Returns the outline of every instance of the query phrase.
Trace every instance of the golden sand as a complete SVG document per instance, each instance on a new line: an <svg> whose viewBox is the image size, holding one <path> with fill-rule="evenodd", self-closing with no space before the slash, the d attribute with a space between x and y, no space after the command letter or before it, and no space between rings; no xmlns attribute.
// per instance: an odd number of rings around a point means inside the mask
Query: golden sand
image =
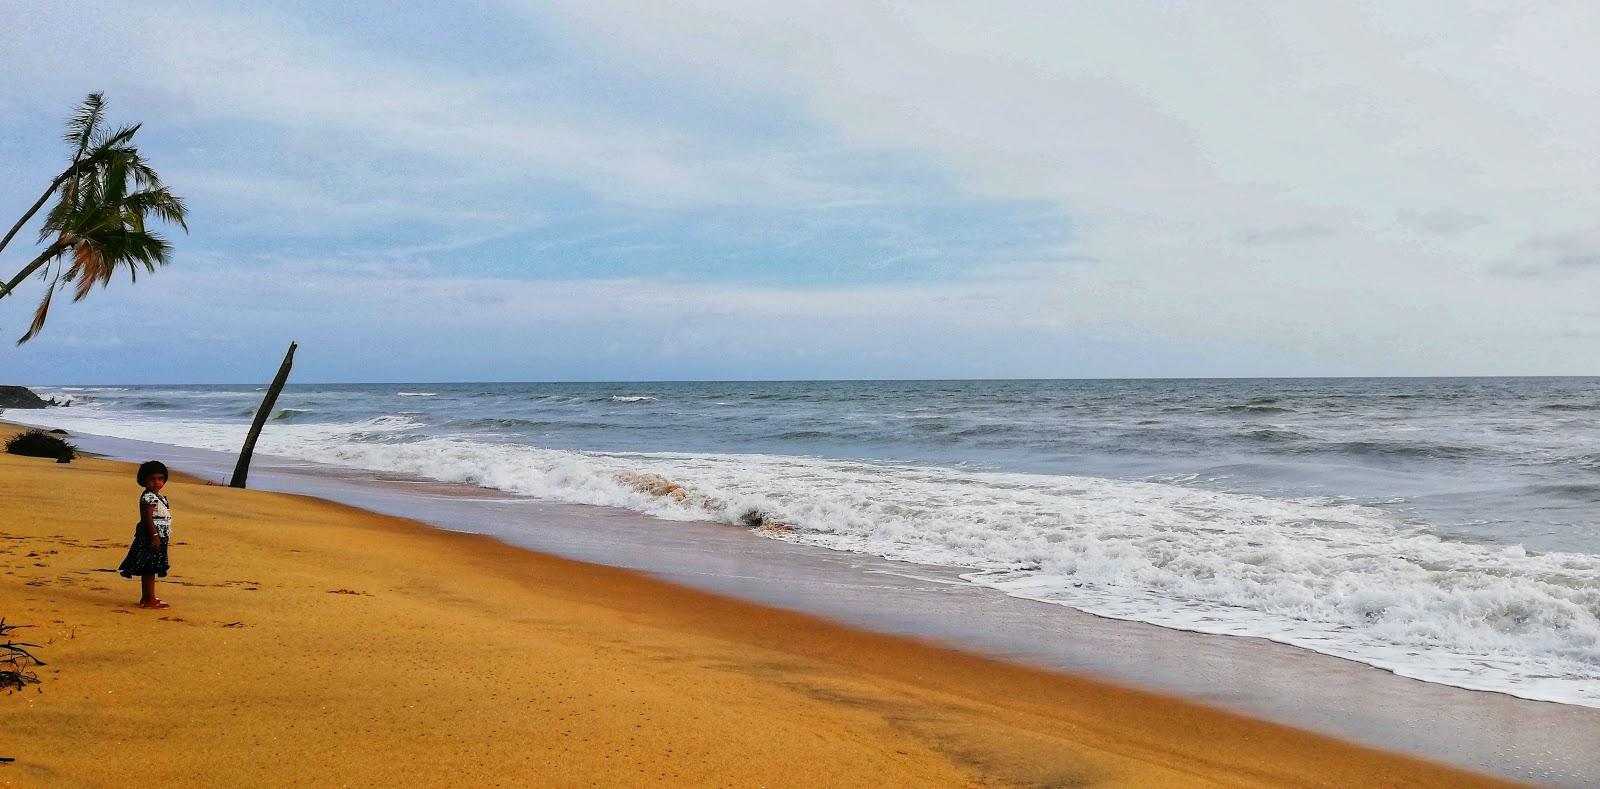
<svg viewBox="0 0 1600 789"><path fill-rule="evenodd" d="M174 513L173 574L156 586L169 611L137 609L138 584L115 574L137 518L137 487L130 465L85 457L69 465L0 453L0 614L40 647L42 685L0 697L0 757L0 784L26 786L418 786L549 786L657 784L699 786L1492 786L1498 781L1149 693L1013 665L678 587L632 572L571 561L309 498L212 486L178 475L166 488Z"/></svg>

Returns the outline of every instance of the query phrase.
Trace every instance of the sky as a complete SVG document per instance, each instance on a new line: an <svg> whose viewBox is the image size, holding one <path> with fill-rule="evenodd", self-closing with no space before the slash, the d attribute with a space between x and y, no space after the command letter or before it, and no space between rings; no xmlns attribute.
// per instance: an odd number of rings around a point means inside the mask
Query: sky
<svg viewBox="0 0 1600 789"><path fill-rule="evenodd" d="M0 3L0 217L8 228L67 164L62 123L87 92L105 91L112 123L143 122L137 143L190 208L189 233L170 227L171 264L131 285L123 279L75 304L58 301L41 336L15 348L44 284L33 280L0 308L0 383L242 383L270 377L290 339L299 342L294 379L302 382L1426 375L1583 375L1600 373L1600 56L1600 11L1585 3L1352 3L850 2L771 3L749 0L403 3ZM41 250L32 226L0 254L7 278Z"/></svg>

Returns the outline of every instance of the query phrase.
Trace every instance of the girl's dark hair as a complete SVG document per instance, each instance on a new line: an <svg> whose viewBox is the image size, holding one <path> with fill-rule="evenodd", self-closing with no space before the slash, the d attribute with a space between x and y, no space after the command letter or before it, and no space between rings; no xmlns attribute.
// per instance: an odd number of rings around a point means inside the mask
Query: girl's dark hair
<svg viewBox="0 0 1600 789"><path fill-rule="evenodd" d="M152 460L144 463L139 466L136 476L137 481L141 486L145 486L152 475L156 474L160 474L164 476L169 476L167 467L159 461Z"/></svg>

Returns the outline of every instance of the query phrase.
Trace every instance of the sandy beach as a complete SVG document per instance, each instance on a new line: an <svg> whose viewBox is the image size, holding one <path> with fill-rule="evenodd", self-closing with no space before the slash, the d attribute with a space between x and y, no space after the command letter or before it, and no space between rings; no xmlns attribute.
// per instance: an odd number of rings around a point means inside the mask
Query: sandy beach
<svg viewBox="0 0 1600 789"><path fill-rule="evenodd" d="M131 465L85 457L69 465L0 454L0 589L0 614L40 648L42 684L0 698L0 767L5 785L375 785L1006 786L1491 786L1499 781L1084 677L1039 671L679 587L632 572L576 562L314 499L215 486L179 474L167 490L174 512L173 574L157 586L170 611L136 609L137 584L114 574L137 514Z"/></svg>

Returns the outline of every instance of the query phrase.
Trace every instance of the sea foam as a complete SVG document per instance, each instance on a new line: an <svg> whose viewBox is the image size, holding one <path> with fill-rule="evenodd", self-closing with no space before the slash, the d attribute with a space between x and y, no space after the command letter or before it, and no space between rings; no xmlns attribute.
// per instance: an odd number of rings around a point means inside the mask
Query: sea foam
<svg viewBox="0 0 1600 789"><path fill-rule="evenodd" d="M1209 633L1261 637L1378 666L1416 679L1543 700L1600 707L1600 557L1589 554L1528 551L1519 546L1445 539L1426 526L1378 510L1327 498L1278 498L1156 483L1058 475L966 471L961 469L764 454L600 453L417 434L412 416L388 415L342 424L278 424L263 436L257 451L297 459L427 477L575 503L622 507L666 519L741 523L752 510L787 528L766 532L777 539L913 562L966 567L965 579L1010 594L1111 617ZM117 436L233 452L243 438L244 425L202 421L127 419L89 407L28 413L29 421ZM657 475L685 495L656 495L635 482L642 475Z"/></svg>

